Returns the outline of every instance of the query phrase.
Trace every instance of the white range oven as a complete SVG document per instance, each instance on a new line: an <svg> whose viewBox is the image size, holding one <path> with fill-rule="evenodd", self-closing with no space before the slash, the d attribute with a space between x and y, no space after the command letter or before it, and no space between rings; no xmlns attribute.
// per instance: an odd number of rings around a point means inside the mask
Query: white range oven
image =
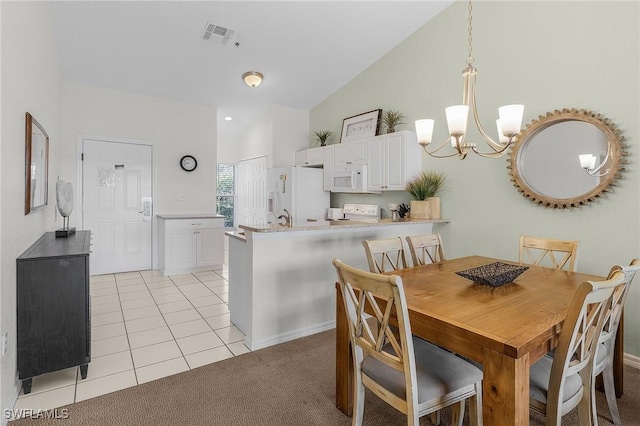
<svg viewBox="0 0 640 426"><path fill-rule="evenodd" d="M344 204L343 208L344 218L346 220L351 220L365 222L371 222L375 223L379 222L381 217L380 208L378 205L354 204Z"/></svg>

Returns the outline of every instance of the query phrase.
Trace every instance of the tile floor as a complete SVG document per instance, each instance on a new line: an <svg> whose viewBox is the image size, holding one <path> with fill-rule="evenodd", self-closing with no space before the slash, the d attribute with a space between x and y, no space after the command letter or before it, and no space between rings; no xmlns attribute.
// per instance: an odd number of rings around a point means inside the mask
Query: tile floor
<svg viewBox="0 0 640 426"><path fill-rule="evenodd" d="M91 277L92 355L86 380L82 380L77 367L34 377L31 394L25 395L21 391L14 409L49 409L84 400L242 354L251 351L243 344L244 335L231 324L228 306L228 272L226 264L222 270L210 271L164 277L156 270L103 275Z"/></svg>

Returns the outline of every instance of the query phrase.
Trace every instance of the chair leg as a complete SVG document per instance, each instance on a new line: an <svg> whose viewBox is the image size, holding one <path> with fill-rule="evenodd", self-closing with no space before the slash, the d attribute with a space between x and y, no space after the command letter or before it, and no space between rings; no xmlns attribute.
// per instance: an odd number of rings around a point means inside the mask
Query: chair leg
<svg viewBox="0 0 640 426"><path fill-rule="evenodd" d="M365 388L362 382L361 375L358 371L354 376L354 401L352 421L352 426L361 426L363 422L363 417L365 397Z"/></svg>
<svg viewBox="0 0 640 426"><path fill-rule="evenodd" d="M430 416L431 423L435 425L440 425L441 420L440 415L440 411L438 410L439 411L432 412Z"/></svg>
<svg viewBox="0 0 640 426"><path fill-rule="evenodd" d="M407 425L410 426L419 426L419 419L418 412L417 410L413 410L413 412L411 412L407 413Z"/></svg>
<svg viewBox="0 0 640 426"><path fill-rule="evenodd" d="M465 405L465 400L463 400L451 406L452 410L451 419L451 426L462 426L464 417Z"/></svg>
<svg viewBox="0 0 640 426"><path fill-rule="evenodd" d="M591 406L592 406L591 398L593 393L593 389L592 388L593 384L589 382L589 386L584 386L584 391L586 395L583 394L583 396L577 407L578 409L579 424L582 426L591 425L597 425L597 419L592 416ZM561 408L559 407L558 411L560 412Z"/></svg>
<svg viewBox="0 0 640 426"><path fill-rule="evenodd" d="M469 422L470 426L483 426L482 403L482 385L483 384L479 383L475 385L476 394L470 397L469 402Z"/></svg>
<svg viewBox="0 0 640 426"><path fill-rule="evenodd" d="M603 381L605 392L607 402L612 419L615 426L621 426L621 421L618 409L616 397L615 392L615 387L612 363L608 362L603 372Z"/></svg>

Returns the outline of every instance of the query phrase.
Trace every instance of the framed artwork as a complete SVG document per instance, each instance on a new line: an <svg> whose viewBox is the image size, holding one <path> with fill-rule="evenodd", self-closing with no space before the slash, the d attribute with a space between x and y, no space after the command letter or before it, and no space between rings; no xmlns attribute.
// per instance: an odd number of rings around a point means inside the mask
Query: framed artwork
<svg viewBox="0 0 640 426"><path fill-rule="evenodd" d="M371 111L343 119L341 138L340 142L342 143L377 135L379 131L382 109L378 109Z"/></svg>

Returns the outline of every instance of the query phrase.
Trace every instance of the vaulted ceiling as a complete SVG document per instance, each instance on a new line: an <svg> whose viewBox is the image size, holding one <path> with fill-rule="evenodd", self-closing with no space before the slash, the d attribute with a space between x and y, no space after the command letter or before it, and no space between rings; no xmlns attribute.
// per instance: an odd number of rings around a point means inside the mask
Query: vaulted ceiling
<svg viewBox="0 0 640 426"><path fill-rule="evenodd" d="M57 1L50 3L54 33L58 41L63 79L67 81L218 107L218 134L232 134L241 130L269 104L309 110L336 91L449 5L453 1ZM245 71L258 71L265 75L260 87L251 89L240 78ZM207 42L202 38L208 22L233 32L227 39L214 35ZM234 117L233 122L223 122L225 116Z"/></svg>

